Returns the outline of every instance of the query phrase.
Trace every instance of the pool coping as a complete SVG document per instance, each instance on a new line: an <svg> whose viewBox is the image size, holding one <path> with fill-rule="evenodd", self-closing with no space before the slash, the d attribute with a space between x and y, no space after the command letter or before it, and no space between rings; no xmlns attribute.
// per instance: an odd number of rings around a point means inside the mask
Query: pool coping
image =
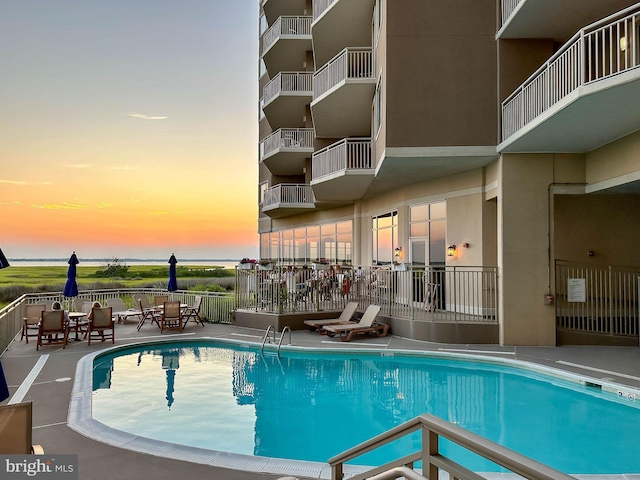
<svg viewBox="0 0 640 480"><path fill-rule="evenodd" d="M160 339L153 342L137 342L105 349L84 355L77 363L68 412L67 426L80 434L92 439L112 446L150 455L248 472L304 476L325 479L331 479L331 469L328 463L256 456L188 446L131 434L108 426L92 418L93 364L96 357L107 355L115 351L131 349L151 343L166 343L208 341L238 345L260 346L260 342L205 336L196 338ZM282 351L312 351L338 353L367 353L389 356L397 353L407 356L472 360L484 363L510 366L584 385L595 386L616 396L619 402L633 402L635 408L640 408L640 389L631 387L522 360L470 353L392 348L383 350L364 348L351 349L285 345ZM640 479L640 474L569 474L577 478ZM344 465L345 478L375 467ZM509 473L486 472L481 474L486 478L504 478L516 475Z"/></svg>

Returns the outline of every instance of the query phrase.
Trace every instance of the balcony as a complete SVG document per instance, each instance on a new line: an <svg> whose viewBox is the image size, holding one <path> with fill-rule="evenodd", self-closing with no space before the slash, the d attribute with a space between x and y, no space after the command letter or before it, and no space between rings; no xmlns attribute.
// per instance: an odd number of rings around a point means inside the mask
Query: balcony
<svg viewBox="0 0 640 480"><path fill-rule="evenodd" d="M339 141L315 153L312 158L312 179L311 184L315 197L319 201L355 201L362 197L373 181L375 174L371 157L371 138L352 138Z"/></svg>
<svg viewBox="0 0 640 480"><path fill-rule="evenodd" d="M264 196L262 210L264 213L272 218L280 218L301 213L315 209L314 196L311 186L303 184L279 184L265 191Z"/></svg>
<svg viewBox="0 0 640 480"><path fill-rule="evenodd" d="M572 34L581 28L605 17L613 12L617 12L634 4L638 0L600 0L589 2L582 0L500 0L501 25L496 37L503 39L524 39L541 38L552 39L557 42L566 42Z"/></svg>
<svg viewBox="0 0 640 480"><path fill-rule="evenodd" d="M317 65L323 65L346 47L372 47L372 35L371 31L374 6L374 0L313 0L313 18L312 31L314 47L314 58Z"/></svg>
<svg viewBox="0 0 640 480"><path fill-rule="evenodd" d="M273 175L285 176L294 175L302 175L305 167L306 159L310 157L314 150L314 129L279 129L264 139L261 143L261 160Z"/></svg>
<svg viewBox="0 0 640 480"><path fill-rule="evenodd" d="M271 24L278 18L285 15L306 15L307 0L261 0L261 5L268 23Z"/></svg>
<svg viewBox="0 0 640 480"><path fill-rule="evenodd" d="M313 94L314 100L310 105L317 137L328 138L340 138L356 136L370 136L372 104L376 84L373 53L371 48L346 48L313 75Z"/></svg>
<svg viewBox="0 0 640 480"><path fill-rule="evenodd" d="M263 88L263 97L264 103L263 110L272 129L287 127L304 127L305 123L304 118L306 111L305 107L311 102L313 97L312 82L313 76L312 72L280 72Z"/></svg>
<svg viewBox="0 0 640 480"><path fill-rule="evenodd" d="M274 78L277 73L284 71L297 71L306 63L306 52L312 50L311 24L312 16L281 16L274 23L263 35L261 39L261 55L270 77Z"/></svg>
<svg viewBox="0 0 640 480"><path fill-rule="evenodd" d="M640 111L632 100L640 96L639 48L638 19L640 15L640 6L636 5L581 30L502 103L502 142L498 147L499 152L588 152L640 129Z"/></svg>

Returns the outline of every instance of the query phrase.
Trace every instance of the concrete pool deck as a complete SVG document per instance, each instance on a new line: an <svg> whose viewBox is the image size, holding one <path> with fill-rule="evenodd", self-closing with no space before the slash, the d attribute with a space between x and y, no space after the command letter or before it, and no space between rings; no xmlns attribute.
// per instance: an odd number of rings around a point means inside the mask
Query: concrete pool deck
<svg viewBox="0 0 640 480"><path fill-rule="evenodd" d="M77 454L79 461L79 478L93 480L129 479L139 477L157 480L183 478L213 478L217 480L252 479L274 479L285 476L304 478L328 478L328 467L318 469L317 464L306 467L300 462L289 464L283 460L264 461L257 457L244 457L176 446L140 439L132 440L127 433L96 430L90 421L79 428L87 417L87 396L81 390L87 386L74 381L78 364L87 364L86 356L112 347L111 343L94 343L89 347L85 341L70 341L65 350L57 346L43 347L37 352L34 337L28 343L19 340L19 334L1 358L12 398L2 403L21 400L33 402L33 442L43 446L46 454ZM362 336L348 343L304 330L291 332L291 344L297 347L399 350L422 352L442 352L516 360L587 377L596 383L618 385L633 391L640 390L640 347L600 347L580 346L558 347L504 347L496 345L448 345L417 341L391 336L381 338ZM178 338L213 338L261 343L263 331L229 325L207 324L204 328L192 323L181 333L160 333L157 327L147 324L138 333L133 322L116 326L116 346ZM640 475L613 475L601 476L587 475L589 479L633 478L639 480ZM247 469L237 471L229 466ZM289 343L286 334L283 344Z"/></svg>

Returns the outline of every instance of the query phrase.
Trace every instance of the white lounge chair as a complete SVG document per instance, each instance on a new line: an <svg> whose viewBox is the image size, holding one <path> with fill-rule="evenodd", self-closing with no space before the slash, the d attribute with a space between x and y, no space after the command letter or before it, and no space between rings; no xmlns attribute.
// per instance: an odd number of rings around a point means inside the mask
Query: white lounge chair
<svg viewBox="0 0 640 480"><path fill-rule="evenodd" d="M374 333L380 337L387 336L389 325L376 323L376 320L379 314L381 307L377 305L370 305L365 311L359 323L356 323L340 325L332 325L321 327L327 331L329 336L334 336L339 333L341 341L350 341L355 334Z"/></svg>
<svg viewBox="0 0 640 480"><path fill-rule="evenodd" d="M338 318L329 319L313 320L305 320L304 323L308 326L311 331L317 330L321 333L327 333L322 331L323 326L339 324L348 324L351 320L357 309L358 303L356 302L349 302L344 309L341 314Z"/></svg>
<svg viewBox="0 0 640 480"><path fill-rule="evenodd" d="M127 309L124 304L121 298L110 298L106 300L106 306L112 307L112 312L113 318L114 316L118 323L125 323L126 320L130 318L135 317L137 322L140 320L142 313L139 309Z"/></svg>

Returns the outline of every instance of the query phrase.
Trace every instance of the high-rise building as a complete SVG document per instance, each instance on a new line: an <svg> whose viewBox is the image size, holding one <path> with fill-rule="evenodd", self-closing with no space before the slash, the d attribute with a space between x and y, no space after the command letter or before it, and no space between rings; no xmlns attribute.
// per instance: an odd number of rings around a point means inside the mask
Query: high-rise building
<svg viewBox="0 0 640 480"><path fill-rule="evenodd" d="M415 279L436 275L440 299L431 318L389 312L388 319L395 334L424 340L478 342L494 341L507 345L553 345L567 343L638 344L638 297L640 265L640 52L640 4L622 0L260 0L259 234L261 256L283 265L304 265L324 257L330 264L414 273L404 288L399 280L386 300L411 306L423 300L428 292L415 293ZM472 305L455 297L463 289L481 296L496 293ZM470 314L466 321L438 321L437 311ZM482 328L470 316L488 316L497 321Z"/></svg>

